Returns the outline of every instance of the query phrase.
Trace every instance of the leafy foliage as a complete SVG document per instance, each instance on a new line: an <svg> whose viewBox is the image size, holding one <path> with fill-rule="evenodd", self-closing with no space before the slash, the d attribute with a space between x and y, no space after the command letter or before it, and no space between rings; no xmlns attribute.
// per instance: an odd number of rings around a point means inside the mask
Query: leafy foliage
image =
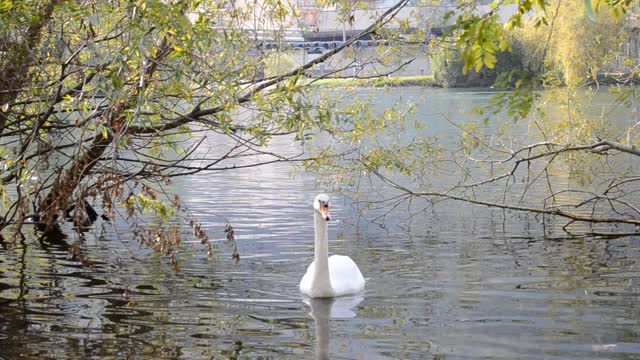
<svg viewBox="0 0 640 360"><path fill-rule="evenodd" d="M624 35L628 33L623 25L618 23L611 7L603 7L597 13L596 21L592 20L593 14L589 15L584 5L578 2L565 2L557 1L551 5L551 21L547 20L543 23L528 23L522 27L517 36L523 44L525 51L525 63L532 68L538 68L546 70L550 76L569 86L576 86L595 79L598 71L611 62L620 51Z"/></svg>
<svg viewBox="0 0 640 360"><path fill-rule="evenodd" d="M491 68L485 66L477 72L475 69L464 72L465 60L461 57L461 53L456 48L449 48L445 45L436 43L432 45L431 59L432 63L432 69L436 82L444 87L490 86L496 85L500 87L512 87L517 80L514 76L517 73L523 71L523 56L521 48L517 43L512 46L512 51L500 51L494 54L495 60Z"/></svg>
<svg viewBox="0 0 640 360"><path fill-rule="evenodd" d="M166 254L177 265L176 251L182 231L161 226L171 217L180 215L212 254L206 233L190 213L184 213L182 204L164 190L175 177L205 172L217 173L231 168L257 166L275 161L325 161L330 149L317 148L317 153L283 154L270 152L266 147L275 137L288 137L303 144L317 134L335 134L347 129L353 138L363 139L382 126L361 103L338 107L335 100L317 103L310 96L308 83L299 81L307 70L346 48L359 37L305 64L297 65L281 48L267 49L263 47L264 36L278 43L295 20L296 10L282 1L247 2L242 4L211 0L62 1L0 1L0 71L6 74L0 82L0 146L4 207L0 228L11 226L17 235L25 222L34 222L48 232L71 217L80 229L97 202L107 218L122 217L128 220L140 242ZM369 36L388 22L407 1L399 2L358 36ZM234 240L233 227L226 227L227 239Z"/></svg>

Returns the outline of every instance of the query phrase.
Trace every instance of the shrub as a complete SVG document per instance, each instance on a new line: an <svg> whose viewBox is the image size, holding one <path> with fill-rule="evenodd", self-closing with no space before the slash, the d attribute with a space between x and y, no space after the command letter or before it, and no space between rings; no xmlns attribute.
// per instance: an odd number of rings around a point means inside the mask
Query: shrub
<svg viewBox="0 0 640 360"><path fill-rule="evenodd" d="M470 87L474 86L485 87L494 85L500 73L526 72L523 65L523 53L519 43L515 42L512 46L512 51L508 52L500 52L496 54L497 60L494 69L483 68L479 73L473 70L469 70L465 75L463 72L463 67L464 63L458 50L451 48L446 48L439 46L433 48L431 58L433 75L436 83L444 87Z"/></svg>

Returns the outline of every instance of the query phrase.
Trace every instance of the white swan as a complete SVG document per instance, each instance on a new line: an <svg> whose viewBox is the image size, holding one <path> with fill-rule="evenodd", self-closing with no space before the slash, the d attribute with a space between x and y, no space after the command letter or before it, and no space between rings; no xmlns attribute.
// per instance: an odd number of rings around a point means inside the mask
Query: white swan
<svg viewBox="0 0 640 360"><path fill-rule="evenodd" d="M304 294L312 298L326 298L358 293L364 289L365 281L358 267L352 259L347 256L335 255L328 257L328 240L327 221L330 220L329 207L329 197L323 193L315 197L313 204L314 210L315 239L314 260L309 266L300 283L300 291Z"/></svg>

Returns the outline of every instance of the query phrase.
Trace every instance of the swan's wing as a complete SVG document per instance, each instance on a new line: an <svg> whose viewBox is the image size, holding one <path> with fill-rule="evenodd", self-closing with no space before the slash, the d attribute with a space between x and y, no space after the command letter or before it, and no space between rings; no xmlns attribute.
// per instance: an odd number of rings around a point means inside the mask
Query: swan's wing
<svg viewBox="0 0 640 360"><path fill-rule="evenodd" d="M358 293L364 289L365 281L358 267L352 259L347 256L338 255L329 256L329 267L331 284L336 296Z"/></svg>
<svg viewBox="0 0 640 360"><path fill-rule="evenodd" d="M300 291L304 294L309 295L311 291L311 288L313 275L315 271L315 261L313 261L308 267L306 272L302 279L301 279L299 287L300 287Z"/></svg>

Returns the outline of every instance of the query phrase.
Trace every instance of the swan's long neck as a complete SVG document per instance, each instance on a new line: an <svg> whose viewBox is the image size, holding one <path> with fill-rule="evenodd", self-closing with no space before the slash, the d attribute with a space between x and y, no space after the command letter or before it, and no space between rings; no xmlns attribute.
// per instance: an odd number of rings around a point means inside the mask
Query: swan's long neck
<svg viewBox="0 0 640 360"><path fill-rule="evenodd" d="M328 262L328 232L327 223L317 211L314 211L315 235L315 247L314 251L315 269L313 280L313 286L317 292L322 294L322 296L332 296L333 290L331 286Z"/></svg>

